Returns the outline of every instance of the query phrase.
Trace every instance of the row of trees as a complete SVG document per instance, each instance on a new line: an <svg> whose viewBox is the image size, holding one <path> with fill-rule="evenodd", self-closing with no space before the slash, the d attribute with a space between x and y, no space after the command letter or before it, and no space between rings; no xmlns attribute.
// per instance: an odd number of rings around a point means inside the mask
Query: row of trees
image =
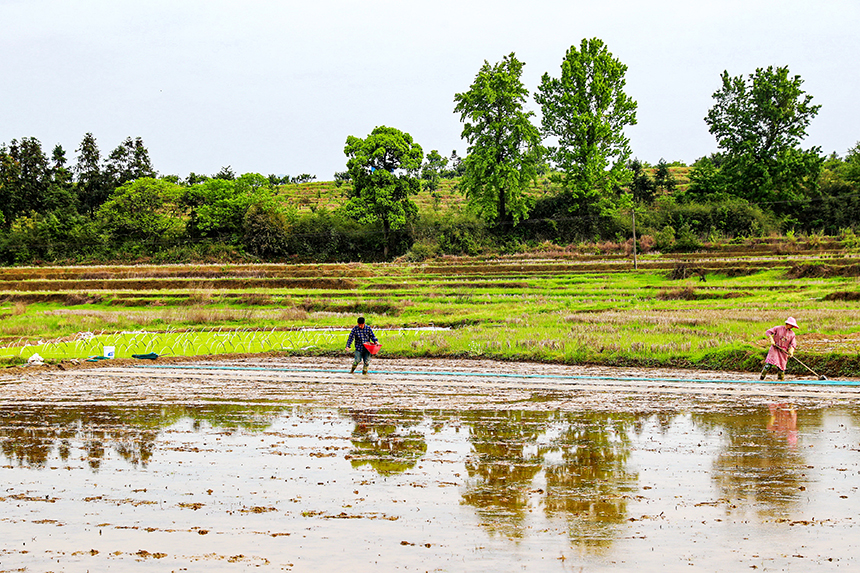
<svg viewBox="0 0 860 573"><path fill-rule="evenodd" d="M666 223L660 230L677 225L702 232L751 233L794 227L832 232L856 225L858 210L857 148L850 150L844 161L832 156L827 164L819 147L804 149L800 146L820 108L802 88L803 80L785 67L760 68L746 77L722 74L721 88L713 94L714 104L704 117L720 151L696 162L691 171L691 183L685 193L675 193L672 175L663 159L652 171L633 158L625 128L636 124L637 103L625 93L627 67L611 54L601 39L584 39L566 52L557 78L545 72L533 98L542 111L539 125L527 107L531 95L521 80L524 65L513 52L494 65L485 61L468 90L454 95L455 109L463 124L462 138L469 144L459 184L480 217L500 235L522 239L585 240L610 237L624 232L618 213L635 209L655 224ZM391 195L376 206L379 221L393 199L402 202L387 224L404 225L410 208L407 192L396 199ZM375 204L375 196L367 191L373 184L357 186L351 205L360 199ZM533 190L546 175L553 191L541 197ZM432 151L422 173L437 171L438 152ZM397 164L406 179L416 163ZM712 229L702 229L704 221L712 223ZM821 181L826 164L829 178ZM363 168L374 168L370 162L363 162Z"/></svg>
<svg viewBox="0 0 860 573"><path fill-rule="evenodd" d="M532 206L527 191L541 171L542 160L548 161L551 177L567 197L567 214L602 215L625 203L623 195L632 191L634 199L648 203L651 197L637 161L630 162L631 149L623 128L636 124L637 103L624 92L626 66L612 56L601 39L584 39L578 49L574 46L567 51L558 78L545 73L534 98L542 112L539 130L531 121L532 113L524 110L529 93L520 81L523 65L512 53L496 65L485 63L468 92L455 95L456 109L464 123L463 137L470 143L462 185L473 201L499 224L515 223L527 217ZM690 198L736 197L786 214L815 193L824 159L819 148L801 149L808 126L820 109L803 90L800 76L791 76L787 67L767 67L745 77L722 74L722 86L713 96L715 103L704 118L721 151L695 166Z"/></svg>
<svg viewBox="0 0 860 573"><path fill-rule="evenodd" d="M19 216L35 212L47 213L54 212L67 214L80 211L92 214L108 197L113 190L125 183L141 177L152 177L156 175L151 163L148 152L140 138L127 138L103 160L93 135L87 132L77 151L77 160L74 166L69 167L65 149L58 144L53 148L50 158L45 155L39 142L36 138L25 137L0 146L0 189L3 199L0 205L0 225L9 225Z"/></svg>
<svg viewBox="0 0 860 573"><path fill-rule="evenodd" d="M662 160L653 168L633 158L625 128L636 123L637 103L625 93L625 67L600 39L586 39L566 52L558 76L544 74L533 98L542 111L539 124L527 107L531 95L521 81L524 65L512 52L495 65L485 61L468 90L454 95L454 112L460 116L468 155L444 158L435 149L426 155L408 133L382 125L363 138L348 136L345 147L346 171L334 175L346 198L339 210L302 215L277 197L277 185L314 180L314 176L237 175L227 166L212 177L193 173L183 180L176 176L157 177L142 139L129 137L103 158L92 135L86 134L70 167L61 145L47 157L34 137L0 146L0 256L8 262L81 256L108 258L117 251L150 254L169 245L220 245L265 257L363 258L399 254L429 235L448 252L473 251L477 243L543 240L566 242L629 237L628 214L635 208L638 220L656 235L755 234L784 227L837 232L860 222L860 144L844 157L823 158L820 148L801 149L808 127L820 108L802 88L802 80L783 67L760 69L746 77L724 74L705 121L720 151L697 161L690 171L690 184L683 193L677 190L668 164ZM444 220L420 214L411 197L421 188L435 192L442 179L456 177L472 211Z"/></svg>

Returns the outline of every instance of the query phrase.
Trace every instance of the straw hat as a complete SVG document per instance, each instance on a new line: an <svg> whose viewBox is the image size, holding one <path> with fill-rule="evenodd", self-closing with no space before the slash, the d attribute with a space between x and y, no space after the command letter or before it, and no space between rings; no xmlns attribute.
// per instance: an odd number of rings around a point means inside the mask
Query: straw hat
<svg viewBox="0 0 860 573"><path fill-rule="evenodd" d="M796 321L793 317L788 317L785 322L785 324L790 326L794 328L799 328L799 327Z"/></svg>

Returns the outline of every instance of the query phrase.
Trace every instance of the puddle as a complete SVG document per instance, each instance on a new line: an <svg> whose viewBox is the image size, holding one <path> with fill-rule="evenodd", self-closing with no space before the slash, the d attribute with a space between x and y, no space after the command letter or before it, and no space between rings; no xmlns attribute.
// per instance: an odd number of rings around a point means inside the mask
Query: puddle
<svg viewBox="0 0 860 573"><path fill-rule="evenodd" d="M606 392L571 401L573 393L438 382L423 394L412 388L408 407L393 399L406 388L343 375L281 382L266 381L260 372L245 378L203 380L189 373L106 372L28 380L2 388L0 399L0 536L0 571L176 570L365 571L423 571L798 570L852 570L860 557L856 531L860 507L860 414L852 400L770 397L743 399L687 395L616 396L617 404L632 402L635 408L606 408ZM447 394L448 402L420 404L426 395Z"/></svg>

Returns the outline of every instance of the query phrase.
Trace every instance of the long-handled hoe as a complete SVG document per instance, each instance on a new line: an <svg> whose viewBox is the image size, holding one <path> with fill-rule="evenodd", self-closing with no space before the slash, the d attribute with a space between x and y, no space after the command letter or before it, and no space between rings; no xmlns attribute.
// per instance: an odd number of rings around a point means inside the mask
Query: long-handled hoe
<svg viewBox="0 0 860 573"><path fill-rule="evenodd" d="M818 378L818 380L827 380L827 377L819 374L813 370L801 361L796 357L792 355L788 354L786 350L776 345L773 345L782 352L795 360L810 372Z"/></svg>
<svg viewBox="0 0 860 573"><path fill-rule="evenodd" d="M793 356L790 356L793 358L800 364L805 368L810 371L813 375L817 376L818 380L827 380L827 377L823 375L820 375L813 370L802 362L797 358Z"/></svg>

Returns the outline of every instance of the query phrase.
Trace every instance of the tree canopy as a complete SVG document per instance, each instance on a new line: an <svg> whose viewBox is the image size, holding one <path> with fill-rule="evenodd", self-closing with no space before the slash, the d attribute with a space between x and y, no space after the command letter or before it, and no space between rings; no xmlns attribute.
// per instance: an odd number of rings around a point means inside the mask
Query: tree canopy
<svg viewBox="0 0 860 573"><path fill-rule="evenodd" d="M424 156L422 149L409 134L392 127L378 126L364 139L353 136L347 138L344 153L348 158L347 167L353 186L348 190L349 198L344 207L349 216L361 223L381 223L383 229L384 253L386 258L391 247L392 233L416 218L417 208L408 196L420 191L420 181L417 176Z"/></svg>
<svg viewBox="0 0 860 573"><path fill-rule="evenodd" d="M726 182L725 187L732 193L751 201L772 202L795 200L805 184L813 183L819 172L823 159L818 147L802 150L799 143L807 136L806 129L821 107L811 103L812 97L801 88L803 81L799 75L791 76L788 67L770 67L758 69L747 77L732 77L725 70L721 77L722 87L713 94L715 103L704 118L722 151L723 162L720 171Z"/></svg>
<svg viewBox="0 0 860 573"><path fill-rule="evenodd" d="M110 180L110 184L114 187L118 187L130 181L144 177L155 178L157 174L152 165L149 154L140 137L135 138L127 137L119 146L112 151L108 158L106 169L106 175Z"/></svg>
<svg viewBox="0 0 860 573"><path fill-rule="evenodd" d="M530 121L535 112L525 111L525 106L529 93L520 80L524 64L512 53L493 65L485 61L468 91L455 95L455 113L459 113L464 126L461 136L469 145L464 163L465 169L460 183L470 200L489 221L504 225L516 222L526 217L535 201L525 192L536 179L543 154L539 129Z"/></svg>
<svg viewBox="0 0 860 573"><path fill-rule="evenodd" d="M448 158L442 157L436 149L427 154L426 161L421 168L421 178L424 182L425 189L433 192L437 190L443 173L448 165Z"/></svg>
<svg viewBox="0 0 860 573"><path fill-rule="evenodd" d="M627 67L611 54L601 39L582 39L579 49L571 45L562 61L560 78L544 74L535 99L541 106L542 113L541 124L544 136L554 139L556 143L548 147L548 155L562 175L563 187L582 197L610 192L628 175L626 167L631 152L628 138L624 132L624 127L636 124L637 103L624 92Z"/></svg>
<svg viewBox="0 0 860 573"><path fill-rule="evenodd" d="M95 218L115 242L132 241L148 243L163 241L168 244L183 230L182 221L177 216L177 202L181 189L177 186L166 181L149 178L142 178L126 184L116 190L105 203L99 207Z"/></svg>

